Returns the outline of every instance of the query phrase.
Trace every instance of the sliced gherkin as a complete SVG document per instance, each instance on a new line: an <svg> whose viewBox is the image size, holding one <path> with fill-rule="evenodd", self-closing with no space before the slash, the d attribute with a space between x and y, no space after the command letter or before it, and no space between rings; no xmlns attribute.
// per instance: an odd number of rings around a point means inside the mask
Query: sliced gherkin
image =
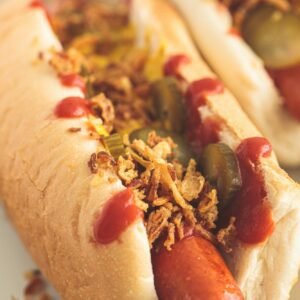
<svg viewBox="0 0 300 300"><path fill-rule="evenodd" d="M176 79L172 77L165 77L165 78L155 81L152 85L151 89L154 102L154 107L158 117L160 120L164 129L178 133L182 133L184 131L185 115L185 108L183 102L183 97L179 87Z"/></svg>
<svg viewBox="0 0 300 300"><path fill-rule="evenodd" d="M262 4L249 13L245 19L242 26L242 34L246 41L262 59L267 67L272 68L283 68L295 65L300 63L300 17L291 11L287 12L282 11L273 6Z"/></svg>
<svg viewBox="0 0 300 300"><path fill-rule="evenodd" d="M220 207L226 207L230 202L237 191L241 188L242 182L240 171L237 159L234 152L225 144L221 143L211 144L205 147L201 156L201 163L202 171L204 175L210 183L216 187L218 194L219 203Z"/></svg>
<svg viewBox="0 0 300 300"><path fill-rule="evenodd" d="M108 136L103 138L103 140L105 147L115 159L116 159L120 158L118 157L125 154L125 149L122 136L118 133Z"/></svg>

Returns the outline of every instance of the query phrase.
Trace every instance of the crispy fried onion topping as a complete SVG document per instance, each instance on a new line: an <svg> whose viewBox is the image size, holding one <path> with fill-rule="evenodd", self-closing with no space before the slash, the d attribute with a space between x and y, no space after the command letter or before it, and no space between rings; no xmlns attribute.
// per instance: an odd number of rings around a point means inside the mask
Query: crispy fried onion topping
<svg viewBox="0 0 300 300"><path fill-rule="evenodd" d="M129 129L135 129L149 125L153 120L153 114L150 103L150 84L147 75L148 66L152 57L147 49L137 47L135 40L135 31L129 21L129 14L128 7L120 2L113 5L99 1L66 0L59 4L53 17L53 26L66 50L62 52L54 53L50 63L59 75L78 74L86 81L86 98L98 101L100 95L104 94L114 107L114 114L110 106L108 116L106 103L100 102L100 110L104 112L101 117L108 133L112 131L125 131ZM161 64L155 67L161 70ZM106 108L102 108L105 103Z"/></svg>
<svg viewBox="0 0 300 300"><path fill-rule="evenodd" d="M228 225L226 228L219 230L219 232L217 234L217 239L219 243L222 247L225 252L228 253L232 252L233 247L236 240L235 238L236 236L236 229L235 224L234 224L236 219L235 217L231 217Z"/></svg>
<svg viewBox="0 0 300 300"><path fill-rule="evenodd" d="M128 7L123 5L110 6L99 1L66 0L61 2L53 18L53 26L66 50L53 54L50 64L58 75L79 74L86 83L86 98L90 100L92 115L88 117L88 124L96 139L114 132L125 133L153 124L154 118L150 92L150 82L161 77L164 58L164 49L152 54L146 49L136 47L134 30L129 21ZM144 220L150 245L163 245L170 250L175 241L191 234L199 234L215 243L219 242L225 247L234 225L218 235L214 235L218 213L218 203L217 192L205 179L197 169L196 161L191 159L186 167L174 159L174 150L177 146L171 138L161 138L151 131L147 141L137 140L126 144L126 154L116 160L106 152L92 153L88 165L92 173L102 176L103 170L110 169L118 175L124 185L133 189L137 206L144 211Z"/></svg>
<svg viewBox="0 0 300 300"><path fill-rule="evenodd" d="M118 176L124 185L133 189L135 197L135 203L144 213L144 221L148 235L150 247L163 244L169 251L176 241L192 234L200 235L223 248L227 252L231 252L231 246L235 236L234 218L232 218L228 227L216 233L216 224L218 216L218 204L217 191L205 179L197 169L196 161L191 159L186 167L175 160L173 151L177 146L171 138L160 138L154 131L149 133L147 142L135 139L132 143L128 142L126 146L126 155L120 156L116 162L107 152L94 153L91 157L88 165L92 173L97 174L103 169L112 169Z"/></svg>
<svg viewBox="0 0 300 300"><path fill-rule="evenodd" d="M150 103L151 102L150 93L150 84L143 73L147 57L147 53L141 50L135 49L125 55L118 63L112 61L107 57L104 59L108 61L107 65L100 67L90 58L84 58L77 49L72 48L65 52L54 52L49 63L54 69L59 76L63 75L76 74L80 75L86 83L87 89L85 97L91 100L93 109L95 116L101 118L108 133L114 131L121 131L148 126L153 120L153 114Z"/></svg>
<svg viewBox="0 0 300 300"><path fill-rule="evenodd" d="M110 134L113 130L113 124L115 117L115 110L113 105L110 99L109 99L102 93L101 93L91 99L91 106L95 116L99 118L103 121L103 125L105 129Z"/></svg>
<svg viewBox="0 0 300 300"><path fill-rule="evenodd" d="M126 157L120 157L117 162L117 172L124 184L134 189L136 205L145 212L145 223L151 247L157 241L163 242L164 246L169 250L177 239L181 239L188 234L194 232L203 235L210 240L215 242L216 240L210 230L216 227L215 223L218 215L216 190L211 187L197 170L195 160L191 159L187 167L183 166L173 159L173 151L177 145L169 138L162 138L157 136L155 132L150 132L147 143L140 140L135 140L126 147Z"/></svg>
<svg viewBox="0 0 300 300"><path fill-rule="evenodd" d="M81 73L83 69L87 67L87 63L86 59L82 56L80 52L73 48L72 48L68 50L64 52L65 51L57 52L53 52L52 55L51 59L49 62L50 66L52 66L58 75L79 74Z"/></svg>
<svg viewBox="0 0 300 300"><path fill-rule="evenodd" d="M129 22L128 7L124 2L126 1L111 1L111 5L108 1L103 1L91 0L87 1L77 0L65 0L57 2L53 8L54 14L52 21L52 24L55 30L58 34L63 44L67 45L72 42L74 36L81 35L86 32L99 32L99 36L98 39L102 41L97 44L98 48L108 49L113 42L115 37L108 35L108 29L111 27L117 29L121 29Z"/></svg>

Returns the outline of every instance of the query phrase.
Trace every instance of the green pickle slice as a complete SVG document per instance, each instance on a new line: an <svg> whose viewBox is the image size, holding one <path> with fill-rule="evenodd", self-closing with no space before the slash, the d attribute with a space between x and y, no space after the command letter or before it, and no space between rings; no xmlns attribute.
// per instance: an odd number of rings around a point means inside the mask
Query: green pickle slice
<svg viewBox="0 0 300 300"><path fill-rule="evenodd" d="M113 157L114 159L118 159L119 157L120 156L125 154L125 149L122 135L118 133L116 133L102 139L105 146L105 147L110 153Z"/></svg>
<svg viewBox="0 0 300 300"><path fill-rule="evenodd" d="M172 132L181 133L184 131L185 115L185 108L183 102L183 97L181 92L178 86L177 80L172 77L166 77L156 81L152 85L152 94L154 103L154 107L157 115L162 124L162 127L167 130Z"/></svg>
<svg viewBox="0 0 300 300"><path fill-rule="evenodd" d="M246 41L262 59L267 67L272 68L282 68L292 66L300 63L300 17L292 12L283 12L273 6L262 4L248 14L242 26L242 34Z"/></svg>
<svg viewBox="0 0 300 300"><path fill-rule="evenodd" d="M211 144L205 147L201 156L201 165L203 174L212 185L216 186L218 194L219 202L220 207L226 207L230 202L233 197L237 191L241 188L242 182L240 171L236 156L232 150L225 144L221 143Z"/></svg>

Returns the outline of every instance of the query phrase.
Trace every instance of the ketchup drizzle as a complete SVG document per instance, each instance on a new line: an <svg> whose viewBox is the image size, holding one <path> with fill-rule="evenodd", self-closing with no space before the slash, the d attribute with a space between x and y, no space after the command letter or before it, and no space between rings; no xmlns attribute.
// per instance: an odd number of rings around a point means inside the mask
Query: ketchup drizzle
<svg viewBox="0 0 300 300"><path fill-rule="evenodd" d="M259 168L259 159L262 157L269 157L272 151L272 147L266 139L261 137L247 138L240 144L236 151L237 156L240 166L243 184L241 189L237 194L233 203L234 214L236 218L237 236L240 241L250 244L256 244L265 241L267 237L271 235L275 227L270 206L268 202L267 195L264 185L264 180Z"/></svg>
<svg viewBox="0 0 300 300"><path fill-rule="evenodd" d="M92 112L91 111L89 105L89 101L83 98L79 97L69 97L65 98L59 102L55 109L55 115L59 118L78 118L83 117L87 115Z"/></svg>
<svg viewBox="0 0 300 300"><path fill-rule="evenodd" d="M186 94L187 122L187 137L195 153L200 154L202 150L207 144L211 143L215 143L219 141L220 122L212 117L201 120L198 108L206 104L206 96L213 94L220 94L224 92L224 87L222 83L218 80L213 78L203 78L205 79L198 80L191 83L188 88Z"/></svg>
<svg viewBox="0 0 300 300"><path fill-rule="evenodd" d="M239 30L235 27L231 27L228 32L229 34L234 36L237 37L241 37L241 34Z"/></svg>
<svg viewBox="0 0 300 300"><path fill-rule="evenodd" d="M173 76L180 80L184 78L182 76L180 73L180 68L184 65L189 64L191 61L189 57L183 54L179 54L171 56L170 56L168 60L166 62L164 66L164 74L167 76Z"/></svg>
<svg viewBox="0 0 300 300"><path fill-rule="evenodd" d="M30 7L35 8L40 8L44 9L45 8L44 3L40 0L34 0L30 3Z"/></svg>
<svg viewBox="0 0 300 300"><path fill-rule="evenodd" d="M84 80L80 75L76 74L62 74L58 77L60 77L60 80L63 85L69 87L76 87L80 88L83 93L87 92L86 91L86 84Z"/></svg>
<svg viewBox="0 0 300 300"><path fill-rule="evenodd" d="M280 69L266 69L273 80L281 95L283 99L284 104L289 113L300 122L300 91L299 87L300 77L300 64L297 65Z"/></svg>
<svg viewBox="0 0 300 300"><path fill-rule="evenodd" d="M113 196L106 204L102 212L96 221L94 225L94 236L97 243L102 244L108 244L113 242L117 240L124 231L138 218L143 216L142 212L134 203L134 195L132 189L128 188Z"/></svg>

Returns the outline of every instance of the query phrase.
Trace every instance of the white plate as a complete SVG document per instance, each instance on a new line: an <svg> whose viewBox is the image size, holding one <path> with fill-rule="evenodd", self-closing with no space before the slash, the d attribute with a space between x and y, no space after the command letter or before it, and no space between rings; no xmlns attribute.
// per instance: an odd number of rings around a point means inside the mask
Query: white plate
<svg viewBox="0 0 300 300"><path fill-rule="evenodd" d="M0 211L0 235L1 239L0 256L0 299L7 300L14 296L18 299L22 299L21 297L25 282L23 276L24 272L30 270L34 268L34 264L20 242L15 232L12 228L7 219L1 206Z"/></svg>
<svg viewBox="0 0 300 300"><path fill-rule="evenodd" d="M0 253L0 300L23 299L23 292L26 285L25 274L27 272L38 268L32 260L24 247L15 231L6 216L2 205L0 205L0 236L1 240ZM54 299L58 299L58 297L52 288L49 286L49 291L53 298Z"/></svg>

